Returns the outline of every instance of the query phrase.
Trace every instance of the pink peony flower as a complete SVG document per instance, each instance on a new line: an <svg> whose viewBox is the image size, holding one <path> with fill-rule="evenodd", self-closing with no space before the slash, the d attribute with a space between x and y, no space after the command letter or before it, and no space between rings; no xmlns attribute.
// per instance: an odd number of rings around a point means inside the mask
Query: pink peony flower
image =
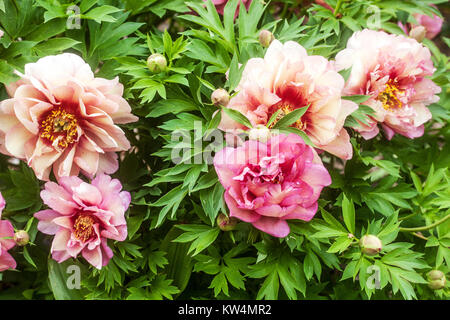
<svg viewBox="0 0 450 320"><path fill-rule="evenodd" d="M0 191L0 217L1 219L2 212L6 205L6 203Z"/></svg>
<svg viewBox="0 0 450 320"><path fill-rule="evenodd" d="M10 221L4 220L0 220L0 272L4 271L8 269L16 269L16 263L14 259L7 251L11 249L15 246L14 235L14 229ZM5 206L5 202L0 192L0 219L1 217L1 213Z"/></svg>
<svg viewBox="0 0 450 320"><path fill-rule="evenodd" d="M80 252L86 260L95 267L100 269L107 264L114 254L107 244L107 238L123 242L127 236L127 227L124 215L129 206L131 199L129 192L121 191L123 185L116 179L112 179L108 176L101 174L94 179L90 185L77 177L61 177L59 185L53 182L47 182L41 194L42 201L51 208L40 211L33 216L39 220L38 230L46 234L55 235L51 248L52 258L60 263L71 257L76 258Z"/></svg>
<svg viewBox="0 0 450 320"><path fill-rule="evenodd" d="M131 114L131 109L128 103L122 98L123 88L118 79L110 80L95 78L89 66L77 55L67 53L58 55L45 57L36 62L25 65L25 72L17 83L8 86L8 93L13 97L0 103L0 152L28 161L39 179L48 180L52 168L56 177L76 175L81 171L91 177L98 172L113 173L118 169L117 155L115 152L129 149L130 145L123 131L116 125L136 121L137 117Z"/></svg>
<svg viewBox="0 0 450 320"><path fill-rule="evenodd" d="M437 36L440 32L442 28L443 23L443 19L434 13L432 17L424 14L415 14L413 15L416 20L417 20L418 24L419 25L425 27L427 31L426 36L426 38L431 39L432 39Z"/></svg>
<svg viewBox="0 0 450 320"><path fill-rule="evenodd" d="M219 14L223 15L225 7L228 1L229 0L212 0L212 2L215 6ZM240 2L242 1L248 11L249 6L250 7L252 0L240 0L235 14L235 19L239 14L239 10ZM209 0L205 0L203 1L207 1Z"/></svg>
<svg viewBox="0 0 450 320"><path fill-rule="evenodd" d="M4 33L0 28L0 39L4 34Z"/></svg>
<svg viewBox="0 0 450 320"><path fill-rule="evenodd" d="M293 134L286 135L282 134L271 137L266 144L255 140L246 141L242 146L235 148L226 147L215 155L214 165L220 181L225 189L224 197L230 212L231 216L250 223L258 229L276 237L284 237L288 235L290 230L286 220L290 219L311 220L317 211L318 206L317 201L323 187L331 184L331 178L313 148L305 144L300 136Z"/></svg>
<svg viewBox="0 0 450 320"><path fill-rule="evenodd" d="M338 69L346 69L352 67L351 73L346 85L344 93L348 95L359 94L372 96L365 104L375 109L375 114L370 117L368 126L361 123L361 127L354 128L366 139L370 139L377 135L379 131L377 124L380 122L389 140L397 133L410 138L414 138L422 136L424 132L424 123L431 119L431 114L426 106L439 100L439 96L434 95L442 90L426 77L432 75L435 70L431 60L430 51L415 40L404 36L391 35L381 31L365 30L356 33L348 40L347 48L337 54L336 59L336 65Z"/></svg>
<svg viewBox="0 0 450 320"><path fill-rule="evenodd" d="M278 119L296 109L310 105L305 114L293 125L306 133L317 147L344 159L350 159L352 155L352 148L347 131L343 127L346 117L357 109L357 104L340 98L344 85L344 80L340 74L336 72L332 63L320 56L308 56L305 49L297 43L290 41L283 44L275 39L269 47L264 58L251 58L246 65L240 83L236 89L238 93L230 101L227 107L240 111L255 125L261 124L266 125L271 116L279 110ZM222 112L222 118L219 128L226 131L232 131L245 128Z"/></svg>

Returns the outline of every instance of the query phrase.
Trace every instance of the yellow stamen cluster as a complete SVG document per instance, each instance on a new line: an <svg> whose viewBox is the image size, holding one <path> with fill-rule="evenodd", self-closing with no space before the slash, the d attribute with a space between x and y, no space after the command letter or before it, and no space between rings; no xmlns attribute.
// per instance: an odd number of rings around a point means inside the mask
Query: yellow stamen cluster
<svg viewBox="0 0 450 320"><path fill-rule="evenodd" d="M94 230L93 226L95 222L95 221L91 216L85 215L79 215L75 221L74 226L74 234L77 239L83 242L85 242L94 234Z"/></svg>
<svg viewBox="0 0 450 320"><path fill-rule="evenodd" d="M59 137L61 137L58 142L58 146L63 149L67 147L75 141L77 137L77 130L78 124L76 119L74 115L66 112L63 108L59 107L51 111L44 120L40 123L41 131L40 137L46 139L52 143Z"/></svg>
<svg viewBox="0 0 450 320"><path fill-rule="evenodd" d="M279 106L275 108L278 109L274 112L277 112L277 110L280 110L276 118L271 124L268 129L272 129L275 124L282 118L289 113L295 110L291 105L287 104L282 104ZM302 122L300 117L294 124L291 125L293 126L300 130L304 131L305 130L307 125L306 122Z"/></svg>
<svg viewBox="0 0 450 320"><path fill-rule="evenodd" d="M394 108L401 108L404 104L399 100L398 95L400 95L404 93L404 91L398 88L398 84L394 80L390 79L386 84L386 88L383 92L379 94L378 99L382 104L384 109L386 110L390 110Z"/></svg>

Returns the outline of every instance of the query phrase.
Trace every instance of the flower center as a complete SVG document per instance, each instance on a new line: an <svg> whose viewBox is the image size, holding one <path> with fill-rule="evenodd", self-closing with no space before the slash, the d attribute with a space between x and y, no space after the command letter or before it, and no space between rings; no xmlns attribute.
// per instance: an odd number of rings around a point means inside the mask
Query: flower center
<svg viewBox="0 0 450 320"><path fill-rule="evenodd" d="M282 102L275 105L270 109L274 110L270 113L272 117L272 115L279 111L275 119L271 124L268 129L272 129L275 124L285 116L296 109L292 105L285 103ZM303 122L301 116L296 122L291 125L291 127L295 127L300 130L304 131L305 130L307 126L306 122Z"/></svg>
<svg viewBox="0 0 450 320"><path fill-rule="evenodd" d="M398 86L397 82L394 80L390 79L386 84L386 86L385 90L381 93L379 95L377 99L382 102L383 108L386 110L390 110L395 108L399 108L403 107L403 104L398 97L398 95L400 95L404 94L404 90L399 89Z"/></svg>
<svg viewBox="0 0 450 320"><path fill-rule="evenodd" d="M94 234L94 230L93 226L95 222L95 221L91 216L85 215L79 215L75 221L74 226L74 234L77 239L83 242L85 242Z"/></svg>
<svg viewBox="0 0 450 320"><path fill-rule="evenodd" d="M59 147L63 149L74 143L77 137L77 132L78 124L76 119L74 115L65 111L63 108L59 107L58 108L51 110L43 120L40 125L41 132L40 137L45 139L52 144L56 140Z"/></svg>

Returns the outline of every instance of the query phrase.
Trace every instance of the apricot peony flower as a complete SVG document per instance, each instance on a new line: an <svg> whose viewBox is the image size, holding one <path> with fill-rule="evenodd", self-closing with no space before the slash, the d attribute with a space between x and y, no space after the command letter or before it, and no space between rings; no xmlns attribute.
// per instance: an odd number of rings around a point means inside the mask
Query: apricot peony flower
<svg viewBox="0 0 450 320"><path fill-rule="evenodd" d="M226 147L215 155L214 165L220 181L225 189L224 197L230 212L230 216L250 223L258 229L276 237L284 237L288 235L290 230L286 220L290 219L311 220L317 211L318 206L317 201L323 187L331 184L330 176L312 147L305 144L302 138L295 134L286 135L282 134L271 137L266 143L254 140L246 141L242 146L235 148Z"/></svg>
<svg viewBox="0 0 450 320"><path fill-rule="evenodd" d="M366 30L355 33L348 41L347 48L337 54L336 59L336 65L338 69L347 69L352 67L351 73L346 84L344 93L348 95L370 95L371 97L365 104L375 109L375 114L370 117L368 125L363 124L355 129L366 139L370 139L377 135L379 131L377 124L380 122L389 140L397 133L410 138L414 138L422 136L424 132L424 123L431 119L431 114L426 106L439 100L439 96L434 95L442 90L426 77L432 75L434 70L429 50L415 40L401 35L391 35L381 31Z"/></svg>
<svg viewBox="0 0 450 320"><path fill-rule="evenodd" d="M14 229L10 221L4 220L0 220L0 272L4 271L8 269L16 269L16 263L14 259L7 251L11 249L15 246L14 235ZM0 214L1 218L1 212L4 207L4 201L0 193L0 197L3 201L1 205Z"/></svg>
<svg viewBox="0 0 450 320"><path fill-rule="evenodd" d="M246 65L240 83L236 89L238 93L230 101L227 107L240 111L255 125L261 124L266 125L272 115L279 111L276 122L282 117L293 110L309 106L305 114L293 126L305 132L317 147L344 159L350 159L352 155L352 148L347 131L343 127L346 117L357 109L357 104L340 98L344 85L344 78L336 72L332 63L320 56L308 56L305 49L297 43L290 41L283 44L275 39L268 48L264 58L251 58ZM222 112L222 118L219 128L226 131L232 131L246 128Z"/></svg>
<svg viewBox="0 0 450 320"><path fill-rule="evenodd" d="M115 152L129 149L130 145L123 131L116 124L135 122L138 118L131 114L131 109L128 103L122 98L123 88L118 79L110 80L95 78L89 66L77 55L67 53L58 55L45 57L36 62L25 65L25 74L20 74L21 80L7 87L8 93L13 97L0 103L0 151L26 161L35 172L37 177L42 180L49 180L49 175L52 168L56 177L76 175L81 171L91 177L98 172L113 173L118 169L117 155Z"/></svg>
<svg viewBox="0 0 450 320"><path fill-rule="evenodd" d="M79 253L91 264L99 270L107 264L114 254L107 244L107 238L123 242L127 236L127 227L124 215L129 206L131 199L129 192L121 191L122 187L120 181L103 174L98 176L89 184L76 177L61 177L59 183L47 182L41 194L42 201L51 208L40 211L33 216L39 220L38 230L46 234L55 235L51 249L53 259L61 263L71 257L77 257Z"/></svg>

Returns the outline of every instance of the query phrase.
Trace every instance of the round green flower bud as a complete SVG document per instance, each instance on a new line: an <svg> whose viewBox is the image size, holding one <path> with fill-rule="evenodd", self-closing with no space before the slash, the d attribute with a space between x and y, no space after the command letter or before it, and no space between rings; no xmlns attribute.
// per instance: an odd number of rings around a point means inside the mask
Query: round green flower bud
<svg viewBox="0 0 450 320"><path fill-rule="evenodd" d="M227 106L229 102L230 98L230 96L228 92L224 89L221 88L217 89L212 93L211 98L212 103L217 106Z"/></svg>
<svg viewBox="0 0 450 320"><path fill-rule="evenodd" d="M18 230L14 235L14 240L18 246L24 246L28 244L30 238L28 233L24 230Z"/></svg>
<svg viewBox="0 0 450 320"><path fill-rule="evenodd" d="M266 30L261 30L259 34L259 41L262 46L266 48L269 47L269 46L274 39L275 39L273 34L270 31Z"/></svg>
<svg viewBox="0 0 450 320"><path fill-rule="evenodd" d="M368 255L371 256L378 254L382 249L382 243L380 239L374 235L365 235L360 239L360 243L359 243L363 253Z"/></svg>
<svg viewBox="0 0 450 320"><path fill-rule="evenodd" d="M229 217L224 214L220 213L222 214L219 214L216 220L218 227L223 231L230 231L234 230L236 225L238 221L237 219L233 217Z"/></svg>
<svg viewBox="0 0 450 320"><path fill-rule="evenodd" d="M150 71L154 73L159 73L165 71L167 66L167 61L165 57L161 54L157 53L158 54L153 54L147 58L147 65Z"/></svg>
<svg viewBox="0 0 450 320"><path fill-rule="evenodd" d="M438 270L433 270L427 273L428 285L430 289L435 290L443 289L445 287L446 283L446 277L444 273L442 271Z"/></svg>

